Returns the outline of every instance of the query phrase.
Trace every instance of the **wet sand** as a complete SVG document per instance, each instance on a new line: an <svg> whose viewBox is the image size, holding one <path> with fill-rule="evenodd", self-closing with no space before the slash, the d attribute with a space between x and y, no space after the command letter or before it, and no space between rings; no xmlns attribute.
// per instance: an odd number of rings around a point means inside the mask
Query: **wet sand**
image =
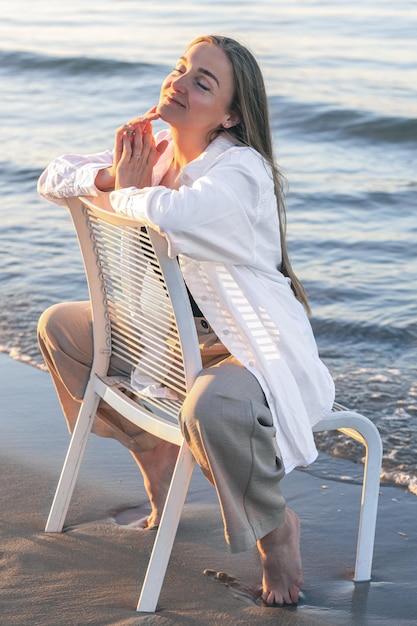
<svg viewBox="0 0 417 626"><path fill-rule="evenodd" d="M288 503L300 516L302 528L301 540L305 582L298 607L268 608L256 604L261 575L256 551L230 556L223 537L221 518L214 491L197 469L194 475L156 613L138 614L135 608L155 533L134 528L134 520L148 512L147 502L139 473L129 454L115 442L91 437L63 534L45 534L43 530L68 442L68 435L48 374L0 354L1 403L0 407L1 543L0 624L4 626L94 626L179 625L302 625L403 626L417 624L417 498L391 485L381 485L372 583L352 583L361 489L359 485L327 480L296 470L285 479L283 489ZM340 475L350 475L350 462L340 460Z"/></svg>

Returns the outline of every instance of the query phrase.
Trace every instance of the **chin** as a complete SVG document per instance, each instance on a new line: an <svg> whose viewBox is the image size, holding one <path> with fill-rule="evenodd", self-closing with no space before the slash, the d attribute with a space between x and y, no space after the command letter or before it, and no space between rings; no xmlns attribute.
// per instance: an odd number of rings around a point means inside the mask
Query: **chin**
<svg viewBox="0 0 417 626"><path fill-rule="evenodd" d="M156 111L159 115L161 120L162 119L164 121L168 121L167 119L169 116L168 107L163 103L159 103L157 106Z"/></svg>
<svg viewBox="0 0 417 626"><path fill-rule="evenodd" d="M163 105L157 107L157 111L160 117L160 119L170 125L174 122L174 117L171 113L169 109L169 107Z"/></svg>

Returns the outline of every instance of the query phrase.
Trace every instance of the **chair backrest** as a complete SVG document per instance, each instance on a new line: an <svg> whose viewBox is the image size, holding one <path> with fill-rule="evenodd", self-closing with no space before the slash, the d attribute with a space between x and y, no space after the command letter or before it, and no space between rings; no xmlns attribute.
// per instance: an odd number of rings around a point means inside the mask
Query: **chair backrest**
<svg viewBox="0 0 417 626"><path fill-rule="evenodd" d="M68 203L81 248L93 311L95 364L92 370L99 375L106 375L110 356L124 363L122 368L132 372L133 385L146 387L153 383L160 388L160 394L167 393L171 400L177 398L181 405L201 366L201 360L191 307L177 259L168 257L166 240L156 232L127 217L115 214L84 198L72 198ZM164 411L170 403L150 398L156 405L161 404Z"/></svg>

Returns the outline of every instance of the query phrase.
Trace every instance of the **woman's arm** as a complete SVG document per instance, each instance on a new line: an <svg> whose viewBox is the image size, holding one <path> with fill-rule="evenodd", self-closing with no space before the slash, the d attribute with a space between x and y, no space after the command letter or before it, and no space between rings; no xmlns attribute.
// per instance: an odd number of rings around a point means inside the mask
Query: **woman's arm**
<svg viewBox="0 0 417 626"><path fill-rule="evenodd" d="M143 184L143 174L146 170L146 184L150 183L149 179L152 173L152 167L148 167L146 158L139 167L142 174L138 179L137 171L140 159L134 159L129 167L128 151L136 155L142 148L142 136L145 131L149 136L149 141L153 141L152 134L151 121L159 117L154 107L143 116L121 126L116 130L114 148L113 152L107 151L101 153L82 156L75 154L66 154L54 160L44 171L41 175L38 182L38 194L56 204L65 206L65 198L80 196L97 196L102 192L107 192L119 187L136 184L132 180L132 168L136 174L136 183ZM158 154L158 158L163 150L160 146ZM163 148L168 142L162 142Z"/></svg>
<svg viewBox="0 0 417 626"><path fill-rule="evenodd" d="M59 157L53 161L44 171L41 175L38 181L38 193L43 197L56 204L66 206L65 198L80 196L98 196L101 190L95 186L95 180L99 171L103 171L112 166L113 159L111 151L108 151L96 154L83 156L75 154L66 154Z"/></svg>
<svg viewBox="0 0 417 626"><path fill-rule="evenodd" d="M276 204L272 183L264 164L243 147L238 149L217 159L214 167L190 184L182 185L178 191L159 186L152 188L139 189L133 186L111 192L111 202L116 212L138 219L165 235L168 241L171 257L181 253L197 259L249 265L254 256L260 221L268 223L266 228L274 230L276 226Z"/></svg>

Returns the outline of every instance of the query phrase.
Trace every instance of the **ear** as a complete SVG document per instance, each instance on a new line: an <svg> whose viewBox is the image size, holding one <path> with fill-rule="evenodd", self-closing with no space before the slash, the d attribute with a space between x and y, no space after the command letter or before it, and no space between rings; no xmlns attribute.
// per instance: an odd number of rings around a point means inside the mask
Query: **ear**
<svg viewBox="0 0 417 626"><path fill-rule="evenodd" d="M240 121L239 117L234 113L230 113L226 119L222 124L223 128L228 129L238 124Z"/></svg>

